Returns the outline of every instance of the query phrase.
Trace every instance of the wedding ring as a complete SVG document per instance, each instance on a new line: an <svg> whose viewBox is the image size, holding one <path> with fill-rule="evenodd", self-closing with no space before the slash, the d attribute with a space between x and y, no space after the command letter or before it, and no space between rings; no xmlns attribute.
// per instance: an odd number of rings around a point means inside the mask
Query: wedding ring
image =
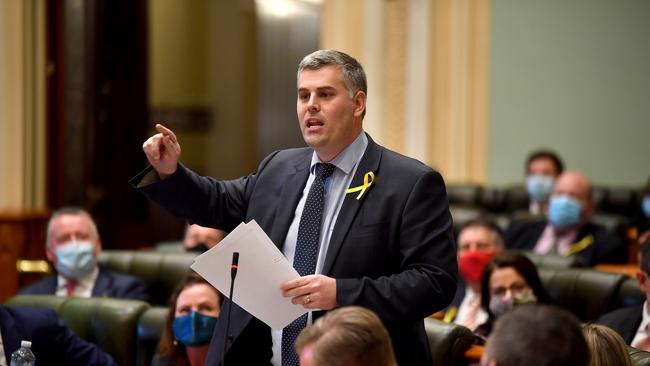
<svg viewBox="0 0 650 366"><path fill-rule="evenodd" d="M310 297L308 296L310 295L306 295L306 303L310 303L311 301Z"/></svg>

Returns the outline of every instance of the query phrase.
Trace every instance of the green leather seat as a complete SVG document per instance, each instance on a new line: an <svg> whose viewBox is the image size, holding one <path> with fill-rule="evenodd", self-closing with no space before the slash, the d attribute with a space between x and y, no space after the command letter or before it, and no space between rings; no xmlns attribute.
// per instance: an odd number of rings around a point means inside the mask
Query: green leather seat
<svg viewBox="0 0 650 366"><path fill-rule="evenodd" d="M142 314L138 322L137 329L137 350L138 360L137 364L140 366L149 366L160 338L165 327L167 318L169 311L169 307L151 307Z"/></svg>
<svg viewBox="0 0 650 366"><path fill-rule="evenodd" d="M150 307L148 303L141 301L105 298L91 298L65 297L50 295L18 295L7 300L5 305L15 307L36 307L54 309L70 329L80 337L95 344L112 356L119 365L126 366L136 365L136 328L141 315Z"/></svg>
<svg viewBox="0 0 650 366"><path fill-rule="evenodd" d="M516 251L524 255L528 258L535 264L537 268L564 269L586 267L586 265L581 257L575 256L566 256L547 254L538 254L531 251Z"/></svg>
<svg viewBox="0 0 650 366"><path fill-rule="evenodd" d="M463 326L453 323L446 323L436 319L430 318L425 318L425 327L432 355L433 365L466 365L467 361L464 355L469 348L474 343L475 337L469 329Z"/></svg>
<svg viewBox="0 0 650 366"><path fill-rule="evenodd" d="M632 360L632 365L637 366L650 366L650 352L648 352L631 347L628 346L628 351L630 356Z"/></svg>
<svg viewBox="0 0 650 366"><path fill-rule="evenodd" d="M171 294L177 285L186 275L190 271L190 267L197 253L173 253L150 251L105 250L99 253L98 260L101 266L117 271L130 274L140 278L148 285L152 305L167 305Z"/></svg>
<svg viewBox="0 0 650 366"><path fill-rule="evenodd" d="M574 269L554 270L546 268L539 268L539 275L554 304L561 306L574 313L580 320L587 322L596 320L603 314L613 309L615 305L621 284L629 277L622 274L597 271L592 269Z"/></svg>

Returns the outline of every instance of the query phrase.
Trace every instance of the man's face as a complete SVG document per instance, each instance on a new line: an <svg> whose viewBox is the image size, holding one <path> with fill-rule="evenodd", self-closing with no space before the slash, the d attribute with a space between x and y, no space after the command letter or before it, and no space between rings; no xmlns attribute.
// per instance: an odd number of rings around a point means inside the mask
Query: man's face
<svg viewBox="0 0 650 366"><path fill-rule="evenodd" d="M554 164L552 159L545 157L541 157L531 161L528 166L527 175L542 175L546 176L557 177L559 174Z"/></svg>
<svg viewBox="0 0 650 366"><path fill-rule="evenodd" d="M490 232L487 228L480 226L470 226L462 230L458 238L458 255L459 257L470 251L495 252L500 251L500 246L498 246Z"/></svg>
<svg viewBox="0 0 650 366"><path fill-rule="evenodd" d="M61 215L52 221L51 228L49 235L49 245L46 246L46 254L48 259L55 264L56 258L55 252L58 247L69 242L89 241L94 244L94 256L96 257L101 249L101 244L99 239L95 234L87 217L82 215Z"/></svg>
<svg viewBox="0 0 650 366"><path fill-rule="evenodd" d="M315 150L321 160L327 162L333 159L358 136L362 127L362 114L365 108L366 95L361 90L351 97L348 90L343 82L340 68L333 66L328 66L315 70L305 70L300 73L298 80L297 113L301 131L305 142Z"/></svg>
<svg viewBox="0 0 650 366"><path fill-rule="evenodd" d="M590 194L591 191L589 182L585 176L576 172L566 172L557 179L554 187L553 196L567 195L572 197L579 201L582 207L582 221L588 221L592 213L593 209Z"/></svg>

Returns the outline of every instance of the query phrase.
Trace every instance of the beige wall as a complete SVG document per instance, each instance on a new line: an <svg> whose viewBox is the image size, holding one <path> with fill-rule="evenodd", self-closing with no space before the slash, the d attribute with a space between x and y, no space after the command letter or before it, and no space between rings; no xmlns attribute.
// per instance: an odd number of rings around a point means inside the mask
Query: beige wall
<svg viewBox="0 0 650 366"><path fill-rule="evenodd" d="M44 76L45 65L44 56L44 2L0 0L0 210L16 210L39 209L44 207Z"/></svg>
<svg viewBox="0 0 650 366"><path fill-rule="evenodd" d="M486 179L488 55L489 1L455 0L361 0L357 1L337 0L324 0L321 43L323 48L335 48L351 54L363 64L367 72L369 84L368 112L363 127L379 142L390 148L419 159L440 170L448 181L456 181L484 183Z"/></svg>

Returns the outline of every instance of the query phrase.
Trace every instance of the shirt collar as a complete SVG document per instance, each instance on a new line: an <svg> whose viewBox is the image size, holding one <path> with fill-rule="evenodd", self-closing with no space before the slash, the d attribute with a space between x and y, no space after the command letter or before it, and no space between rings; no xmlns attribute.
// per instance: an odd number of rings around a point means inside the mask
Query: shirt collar
<svg viewBox="0 0 650 366"><path fill-rule="evenodd" d="M99 270L98 266L94 266L93 270L87 275L77 281L76 287L83 290L92 289L97 278ZM59 274L57 277L57 283L58 289L64 288L67 282L66 278Z"/></svg>
<svg viewBox="0 0 650 366"><path fill-rule="evenodd" d="M352 143L349 145L330 162L347 175L351 173L355 166L360 160L360 158L363 154L368 144L368 139L364 131L362 130ZM314 150L311 161L310 171L313 175L317 163L322 163L316 152Z"/></svg>
<svg viewBox="0 0 650 366"><path fill-rule="evenodd" d="M643 305L642 318L641 324L640 325L638 329L647 333L646 328L647 330L647 327L650 322L650 314L648 311L648 301L646 300Z"/></svg>

